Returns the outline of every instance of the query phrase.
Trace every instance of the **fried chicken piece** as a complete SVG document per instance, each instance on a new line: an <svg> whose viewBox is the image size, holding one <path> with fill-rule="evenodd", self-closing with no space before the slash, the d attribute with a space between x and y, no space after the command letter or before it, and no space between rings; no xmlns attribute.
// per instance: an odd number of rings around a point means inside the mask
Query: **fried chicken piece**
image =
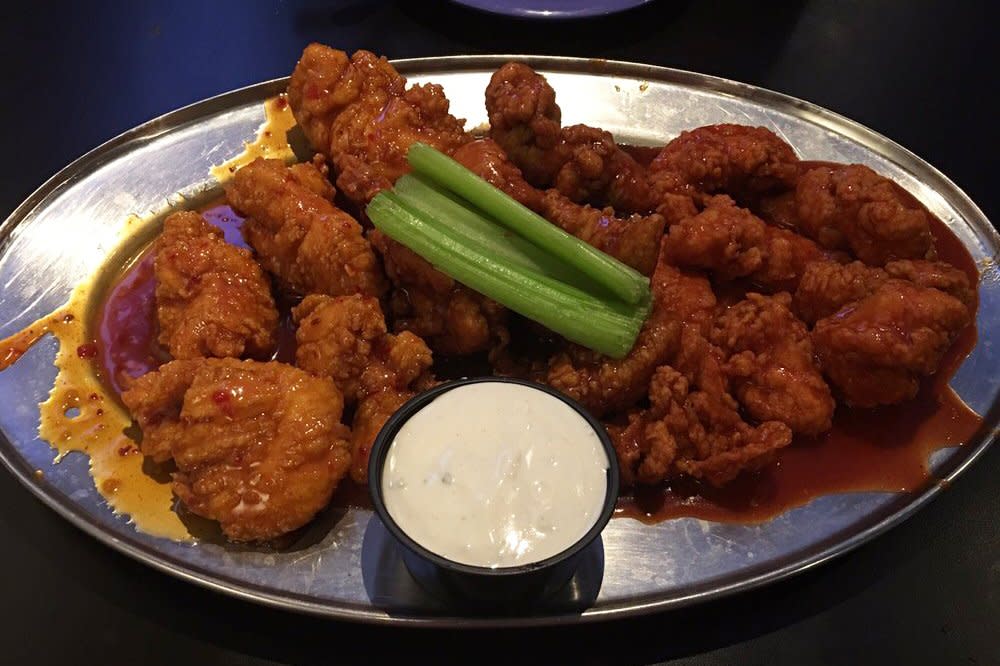
<svg viewBox="0 0 1000 666"><path fill-rule="evenodd" d="M561 125L561 111L555 100L555 93L545 78L523 63L511 62L504 65L493 74L486 90L486 104L490 125L490 136L522 171L529 182L537 186L549 184L559 165L553 162L555 148L560 141Z"/></svg>
<svg viewBox="0 0 1000 666"><path fill-rule="evenodd" d="M543 382L572 397L598 416L630 407L647 393L649 382L656 368L669 360L677 352L683 320L699 323L712 316L704 311L715 307L715 299L706 280L684 273L660 260L652 277L653 304L651 312L639 333L634 347L623 359L615 360L577 345L571 345L551 357Z"/></svg>
<svg viewBox="0 0 1000 666"><path fill-rule="evenodd" d="M943 261L909 260L901 260L885 263L884 270L892 278L908 280L919 286L934 288L949 294L959 300L972 312L975 308L977 297L975 290L970 284L967 274L961 270Z"/></svg>
<svg viewBox="0 0 1000 666"><path fill-rule="evenodd" d="M650 378L657 367L667 361L676 350L681 326L676 318L654 307L653 311L644 324L631 351L622 359L612 359L592 350L572 344L550 359L544 382L579 402L597 416L627 408L637 402L645 395Z"/></svg>
<svg viewBox="0 0 1000 666"><path fill-rule="evenodd" d="M808 171L800 177L795 189L796 223L799 231L829 249L849 249L859 259L869 265L880 266L894 259L934 259L936 255L927 212L916 202L908 200L894 183L865 166L856 164L819 167Z"/></svg>
<svg viewBox="0 0 1000 666"><path fill-rule="evenodd" d="M572 201L604 203L623 212L650 212L654 204L646 170L633 158L618 146L610 132L589 126L578 124L562 129L556 152L562 162L551 181L552 186Z"/></svg>
<svg viewBox="0 0 1000 666"><path fill-rule="evenodd" d="M906 280L891 279L882 283L867 297L849 304L834 314L818 321L812 333L812 339L824 372L849 405L865 407L897 403L914 397L918 390L920 377L934 374L942 357L962 329L972 322L971 312L960 300L938 289L920 286Z"/></svg>
<svg viewBox="0 0 1000 666"><path fill-rule="evenodd" d="M720 195L711 198L706 209L697 215L671 227L663 247L669 261L679 266L711 270L718 279L725 281L746 277L762 289L770 291L793 290L810 262L825 258L827 254L815 243L790 231L769 226L746 209L738 207L729 196Z"/></svg>
<svg viewBox="0 0 1000 666"><path fill-rule="evenodd" d="M353 419L351 437L352 461L350 472L351 480L360 485L368 485L368 467L372 445L382 428L391 416L411 398L415 396L417 392L387 390L374 393L359 402Z"/></svg>
<svg viewBox="0 0 1000 666"><path fill-rule="evenodd" d="M681 322L679 342L674 351L654 373L648 391L652 407L648 410L631 412L627 426L614 425L608 426L619 459L623 482L627 485L656 483L680 474L686 474L716 485L723 485L744 470L753 470L770 463L776 450L791 442L791 432L785 424L770 420L755 428L740 418L737 402L730 393L724 351L709 342L717 305L715 296L706 278L697 274L681 270L670 264L662 252L652 283L655 300Z"/></svg>
<svg viewBox="0 0 1000 666"><path fill-rule="evenodd" d="M664 218L658 214L644 215L634 214L627 218L617 217L613 208L599 209L574 203L558 191L550 190L543 195L541 203L541 214L548 220L594 247L628 265L645 275L650 275L655 267L665 224Z"/></svg>
<svg viewBox="0 0 1000 666"><path fill-rule="evenodd" d="M464 286L437 270L429 263L406 247L394 241L377 230L369 233L370 240L383 259L386 272L394 286L390 299L389 307L396 331L410 331L426 341L435 352L446 355L466 355L497 348L503 345L507 338L506 322L508 310L488 298Z"/></svg>
<svg viewBox="0 0 1000 666"><path fill-rule="evenodd" d="M784 423L769 420L755 427L741 420L735 401L728 393L700 389L698 383L669 365L663 365L656 370L649 389L651 409L630 414L628 426L609 428L620 463L623 483L627 485L658 483L672 477L684 474L716 486L724 485L743 472L759 469L773 462L777 451L791 443L792 433ZM704 342L702 336L693 336L693 340Z"/></svg>
<svg viewBox="0 0 1000 666"><path fill-rule="evenodd" d="M350 475L357 483L366 484L369 453L375 438L386 421L407 400L434 382L429 372L432 363L431 351L419 337L406 331L396 335L389 334L377 299L355 295L334 298L312 294L293 310L293 317L298 326L297 333L296 365L316 375L330 377L342 391L348 405L357 402L351 433L352 457Z"/></svg>
<svg viewBox="0 0 1000 666"><path fill-rule="evenodd" d="M541 202L544 192L532 186L525 180L522 172L509 158L500 145L493 140L487 138L472 141L458 148L452 156L455 160L497 188L501 190L528 208L537 212L541 212Z"/></svg>
<svg viewBox="0 0 1000 666"><path fill-rule="evenodd" d="M491 138L497 142L523 172L528 182L537 187L553 187L573 202L606 204L621 212L650 212L654 204L645 169L633 158L618 146L609 132L582 124L561 128L561 112L555 100L555 93L544 77L522 63L510 62L495 72L486 91L486 104L489 117Z"/></svg>
<svg viewBox="0 0 1000 666"><path fill-rule="evenodd" d="M325 507L350 464L349 428L340 423L343 401L333 382L277 362L240 361L233 359L175 360L139 378L121 397L143 430L142 451L160 463L172 458L178 468L173 477L173 491L190 512L220 523L223 533L232 541L267 541L303 526Z"/></svg>
<svg viewBox="0 0 1000 666"><path fill-rule="evenodd" d="M237 171L226 190L228 201L238 212L247 216L243 229L244 236L256 252L264 268L276 276L287 287L299 293L321 293L335 296L356 293L378 296L384 293L387 285L380 266L357 221L333 205L328 196L332 196L333 190L313 165L304 163L288 168L281 160L258 159Z"/></svg>
<svg viewBox="0 0 1000 666"><path fill-rule="evenodd" d="M887 263L884 268L870 267L859 261L846 264L824 261L811 263L806 269L795 293L794 304L796 312L809 324L834 314L844 306L867 296L883 283L892 278L908 280L918 286L935 288L951 295L963 303L970 311L974 308L976 296L964 272L945 262L920 260L902 260Z"/></svg>
<svg viewBox="0 0 1000 666"><path fill-rule="evenodd" d="M502 148L492 140L483 139L471 142L455 151L454 158L472 171L564 230L646 275L651 274L655 265L664 228L664 219L656 214L644 216L636 214L626 218L617 217L613 208L600 209L575 203L555 189L543 192L529 185L518 168L508 159Z"/></svg>
<svg viewBox="0 0 1000 666"><path fill-rule="evenodd" d="M651 285L652 294L659 307L670 312L684 325L693 326L699 335L708 337L718 302L707 278L697 272L682 270L669 263L665 253L661 253L657 266L652 278Z"/></svg>
<svg viewBox="0 0 1000 666"><path fill-rule="evenodd" d="M811 324L838 311L845 305L865 297L889 278L885 270L869 267L858 260L849 264L842 264L832 261L820 261L809 264L804 272L794 295L794 310L806 322Z"/></svg>
<svg viewBox="0 0 1000 666"><path fill-rule="evenodd" d="M296 326L296 365L312 374L331 378L344 396L345 403L352 404L369 393L379 391L389 386L395 389L404 389L430 368L432 362L431 351L419 337L406 331L397 335L389 334L377 298L355 295L335 297L310 295L291 311Z"/></svg>
<svg viewBox="0 0 1000 666"><path fill-rule="evenodd" d="M671 172L700 192L707 194L727 193L741 201L767 193L791 188L794 184L798 159L790 145L766 128L729 124L719 124L706 126L683 132L666 145L650 166L650 172Z"/></svg>
<svg viewBox="0 0 1000 666"><path fill-rule="evenodd" d="M314 149L329 157L338 172L337 187L353 202L363 206L381 190L389 188L399 176L409 171L405 153L413 143L419 141L448 153L470 140L464 129L464 121L450 115L448 101L440 85L428 84L406 88L406 80L384 59L361 49L349 58L344 52L314 43L306 47L290 78L288 90L289 103L298 124Z"/></svg>
<svg viewBox="0 0 1000 666"><path fill-rule="evenodd" d="M227 244L222 231L194 212L181 212L170 215L165 221L163 232L156 242L155 270L157 316L160 330L158 340L177 359L205 357L239 357L245 354L260 358L268 358L276 344L275 334L278 318L268 279L247 250Z"/></svg>
<svg viewBox="0 0 1000 666"><path fill-rule="evenodd" d="M698 192L677 173L665 170L649 173L649 179L651 194L655 207L655 212L661 215L665 220L668 227L698 214L699 210L696 200L700 201L705 197Z"/></svg>
<svg viewBox="0 0 1000 666"><path fill-rule="evenodd" d="M807 327L790 311L791 296L783 291L772 297L750 292L744 300L730 307L715 319L710 340L728 356L724 368L734 394L750 416L757 421L779 421L786 424L795 434L816 435L830 429L835 404L815 358Z"/></svg>

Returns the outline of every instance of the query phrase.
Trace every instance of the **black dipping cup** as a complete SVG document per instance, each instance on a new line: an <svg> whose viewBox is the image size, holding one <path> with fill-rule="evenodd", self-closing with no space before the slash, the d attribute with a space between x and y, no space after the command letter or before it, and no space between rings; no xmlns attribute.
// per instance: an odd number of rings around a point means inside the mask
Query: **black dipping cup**
<svg viewBox="0 0 1000 666"><path fill-rule="evenodd" d="M587 548L595 543L614 512L619 488L619 468L612 443L604 427L578 403L550 387L516 379L492 377L479 377L444 383L416 396L403 405L386 423L378 434L371 451L368 470L369 491L376 513L389 532L401 544L403 559L412 576L431 593L445 592L468 602L496 604L519 604L542 599L563 587L575 573ZM520 566L491 568L458 563L431 552L408 536L389 515L383 499L382 474L388 451L397 433L408 419L445 392L464 386L484 382L518 384L549 394L570 406L587 421L599 437L609 461L607 473L607 490L602 510L594 524L584 536L559 554L540 561Z"/></svg>

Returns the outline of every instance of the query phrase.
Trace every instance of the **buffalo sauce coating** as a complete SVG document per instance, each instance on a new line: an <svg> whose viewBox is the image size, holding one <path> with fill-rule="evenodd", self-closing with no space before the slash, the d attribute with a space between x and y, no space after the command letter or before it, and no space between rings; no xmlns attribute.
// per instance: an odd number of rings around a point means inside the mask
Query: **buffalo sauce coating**
<svg viewBox="0 0 1000 666"><path fill-rule="evenodd" d="M968 408L948 384L952 376L976 344L977 332L973 325L962 331L942 360L936 375L924 380L917 396L907 403L873 409L852 409L839 404L831 430L818 437L796 437L792 445L779 451L777 463L755 473L743 475L720 490L688 479L675 480L667 487L644 487L620 498L616 514L652 523L675 517L689 516L721 522L746 523L762 522L823 495L840 492L867 491L917 492L931 483L928 466L929 455L941 448L963 445L974 437L982 424L981 417ZM930 214L930 226L940 259L964 271L973 285L979 282L979 273L969 251L944 223ZM802 162L802 169L828 164L821 162ZM908 200L917 202L910 194L899 188Z"/></svg>
<svg viewBox="0 0 1000 666"><path fill-rule="evenodd" d="M616 514L653 522L684 515L725 522L746 523L761 522L822 495L850 491L917 491L928 483L927 459L934 450L967 442L979 427L982 419L964 405L947 384L949 379L976 343L976 330L971 326L964 331L947 354L938 373L924 383L916 399L902 405L869 410L838 408L832 430L817 438L798 438L793 445L782 450L776 464L755 474L744 475L720 491L689 480L676 480L667 487L644 488L631 495L622 495ZM149 295L154 287L151 268L137 260L102 309L101 337L97 349L107 377L115 377L116 369L146 365L151 369L162 361L155 355L155 305ZM930 218L940 258L966 271L973 283L979 281L975 263L959 239L939 219ZM225 205L216 202L202 211L208 220L224 229L227 239L238 243L241 219ZM121 310L132 313L124 318L145 332L124 346L115 341L114 326L106 326ZM344 483L332 501L337 506L369 506L365 489ZM288 361L294 358L294 333L287 321L283 322L279 358ZM646 159L657 149L647 149Z"/></svg>
<svg viewBox="0 0 1000 666"><path fill-rule="evenodd" d="M976 330L972 326L963 331L945 357L937 374L924 383L917 397L906 404L870 410L837 408L832 429L818 438L797 438L793 446L783 449L776 464L755 474L744 475L721 490L688 480L673 481L669 487L644 488L620 499L617 514L653 523L682 515L727 522L748 523L763 521L822 495L851 491L916 491L928 482L927 459L935 449L966 443L980 426L981 418L964 405L947 383L976 343ZM155 334L155 303L143 294L154 289L152 273L139 260L120 282L103 309L99 352L108 377L115 377L115 368L150 364L147 370L157 366ZM960 241L937 218L930 219L940 258L967 272L973 284L979 279L975 263ZM201 212L228 235L238 239L241 219L228 207L216 201ZM108 321L153 322L143 329L145 336L122 346L115 342L114 328ZM332 501L337 506L370 506L365 489L344 482ZM286 361L294 360L294 330L283 316L278 357ZM279 306L286 315L288 307L279 297ZM445 374L460 376L466 373L459 369Z"/></svg>
<svg viewBox="0 0 1000 666"><path fill-rule="evenodd" d="M56 452L56 462L72 450L86 453L90 459L89 467L95 486L115 513L128 515L132 524L142 532L179 541L193 540L190 533L173 508L174 498L167 474L152 474L143 468L143 458L134 441L125 434L133 421L117 397L131 379L158 366L168 358L156 343L155 286L151 253L146 249L123 272L119 266L100 266L94 274L75 288L67 304L0 342L0 371L15 363L31 346L50 333L58 339L59 347L56 356L57 377L47 400L40 404L39 436L50 443ZM212 169L210 174L222 183L238 168L259 156L289 160L295 158L286 134L296 123L283 95L264 101L265 119L254 141L246 143L241 154ZM239 239L239 219L227 208L210 211L209 220L223 228L230 243ZM118 244L125 247L149 222L131 215L124 225ZM95 286L107 272L122 272L114 286L102 294L95 294ZM88 317L97 298L102 298L93 332Z"/></svg>

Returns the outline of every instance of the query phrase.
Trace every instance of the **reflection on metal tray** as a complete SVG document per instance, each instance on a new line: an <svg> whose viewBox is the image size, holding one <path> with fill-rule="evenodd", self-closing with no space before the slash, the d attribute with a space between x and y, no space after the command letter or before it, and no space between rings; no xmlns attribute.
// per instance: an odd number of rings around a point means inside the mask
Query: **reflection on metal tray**
<svg viewBox="0 0 1000 666"><path fill-rule="evenodd" d="M37 437L38 407L52 385L54 344L46 340L0 376L1 428L0 457L25 485L68 520L107 544L171 574L240 597L291 609L371 622L444 625L507 624L521 625L594 620L692 603L776 580L845 552L909 516L940 490L936 484L921 494L857 493L826 496L760 525L716 524L688 518L648 526L629 519L615 519L603 533L603 555L586 564L563 593L527 615L490 617L439 604L411 580L384 528L365 510L328 510L287 549L267 551L205 543L177 543L136 532L123 517L111 514L92 485L85 457L76 453L53 465L53 450ZM156 119L111 141L70 165L33 194L0 229L0 303L0 336L10 334L63 303L74 286L104 262L125 216L159 214L181 198L195 197L216 188L208 169L240 151L264 119L262 101L284 89L281 79L225 94ZM566 125L582 122L608 129L629 144L661 144L684 129L721 121L768 126L788 140L804 159L865 163L904 186L959 235L983 271L978 327L993 330L1000 317L1000 282L994 262L1000 238L978 208L948 179L905 149L849 120L805 102L730 81L650 66L547 57L524 57L525 61L545 74L556 89ZM936 476L951 480L987 448L997 421L998 353L983 341L952 379L955 390L985 419L982 434L962 447L937 451L931 462ZM483 92L491 72L511 58L491 56L408 60L395 63L412 82L441 82L452 103L452 112L473 127L485 123Z"/></svg>

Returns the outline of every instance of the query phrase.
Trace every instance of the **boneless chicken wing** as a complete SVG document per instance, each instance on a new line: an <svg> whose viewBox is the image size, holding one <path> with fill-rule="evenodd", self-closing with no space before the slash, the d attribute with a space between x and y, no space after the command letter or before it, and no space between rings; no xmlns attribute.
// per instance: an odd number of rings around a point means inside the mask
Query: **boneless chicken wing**
<svg viewBox="0 0 1000 666"><path fill-rule="evenodd" d="M581 124L563 128L561 132L560 152L565 156L565 160L557 172L552 183L553 187L574 201L604 203L624 212L648 212L653 206L652 194L646 171L635 159L618 146L610 132Z"/></svg>
<svg viewBox="0 0 1000 666"><path fill-rule="evenodd" d="M812 263L806 268L794 294L794 310L806 322L811 324L840 310L844 305L864 298L889 277L884 270L870 267L859 261L843 264L832 261L818 261Z"/></svg>
<svg viewBox="0 0 1000 666"><path fill-rule="evenodd" d="M715 319L710 340L728 356L724 367L734 394L750 416L757 421L779 421L785 423L795 434L816 435L830 429L835 405L829 388L823 379L806 326L790 311L791 295L784 291L772 297L750 292L745 299L730 307Z"/></svg>
<svg viewBox="0 0 1000 666"><path fill-rule="evenodd" d="M367 203L377 192L390 187L400 175L407 172L406 151L414 142L420 141L448 153L469 140L464 130L464 121L450 115L448 102L440 85L428 84L406 88L406 80L383 58L361 49L349 57L346 53L320 44L310 44L304 51L291 76L288 89L289 102L296 119L312 146L331 160L337 171L337 185L346 196L359 205Z"/></svg>
<svg viewBox="0 0 1000 666"><path fill-rule="evenodd" d="M740 415L738 403L730 393L725 350L710 342L717 303L708 281L695 273L683 271L671 265L663 252L653 278L654 298L672 311L681 322L679 341L671 355L654 371L648 392L651 408L630 412L627 426L613 425L608 427L619 459L623 483L653 484L683 473L716 485L727 483L742 472L757 469L773 461L776 451L791 442L792 431L781 421L767 420L756 427L746 423Z"/></svg>
<svg viewBox="0 0 1000 666"><path fill-rule="evenodd" d="M314 374L331 378L342 392L346 403L351 404L368 394L390 386L401 389L408 387L430 367L432 360L431 352L420 338L408 332L389 334L377 299L355 295L334 298L320 295L312 295L305 298L292 312L296 327L296 365Z"/></svg>
<svg viewBox="0 0 1000 666"><path fill-rule="evenodd" d="M913 260L899 260L886 263L884 267L885 272L892 278L908 280L919 286L935 288L948 294L959 300L970 310L974 309L977 299L975 290L972 286L966 273L952 265L941 261Z"/></svg>
<svg viewBox="0 0 1000 666"><path fill-rule="evenodd" d="M649 212L654 205L646 171L636 160L618 146L609 132L585 125L561 127L561 112L555 101L555 92L544 78L525 64L513 62L502 66L492 77L486 91L486 104L490 122L491 136L523 171L528 181L534 186L554 188L573 202L587 202L611 206L621 212Z"/></svg>
<svg viewBox="0 0 1000 666"><path fill-rule="evenodd" d="M258 159L237 171L226 189L227 198L234 209L247 216L243 229L244 236L256 252L264 268L276 276L284 286L302 294L315 293L338 295L357 293L379 296L386 290L385 278L369 242L364 238L360 224L345 212L335 207L327 195L334 191L311 164L302 164L289 168L279 160ZM316 192L323 184L327 188L324 193Z"/></svg>
<svg viewBox="0 0 1000 666"><path fill-rule="evenodd" d="M791 443L792 433L786 425L777 421L768 421L756 426L749 425L740 417L735 399L719 387L717 359L705 339L688 328L685 332L689 347L687 354L715 371L682 372L669 365L660 366L654 373L649 389L650 409L630 414L628 426L608 428L620 461L623 483L655 484L677 475L687 475L717 486L724 485L743 472L756 470L774 461L777 451Z"/></svg>
<svg viewBox="0 0 1000 666"><path fill-rule="evenodd" d="M790 188L795 180L798 159L790 145L767 128L728 124L706 126L683 132L665 146L649 167L652 172L666 172L677 175L680 180L704 194L726 193L741 201L766 193Z"/></svg>
<svg viewBox="0 0 1000 666"><path fill-rule="evenodd" d="M651 285L653 300L651 312L643 326L631 351L623 359L613 359L576 345L570 345L550 358L543 381L578 401L598 416L630 407L646 395L650 380L657 367L666 363L677 353L683 325L689 324L698 328L709 324L716 301L707 280L697 275L683 273L660 258L652 277Z"/></svg>
<svg viewBox="0 0 1000 666"><path fill-rule="evenodd" d="M490 125L490 136L522 171L529 182L536 186L544 186L550 183L558 166L555 149L560 140L561 126L561 111L555 100L555 93L545 78L523 63L512 62L504 65L493 74L486 90L486 104Z"/></svg>
<svg viewBox="0 0 1000 666"><path fill-rule="evenodd" d="M159 330L158 340L177 359L204 357L268 357L274 348L278 315L270 290L270 282L248 251L226 243L221 230L211 225L195 212L179 212L168 217L155 247L156 307Z"/></svg>
<svg viewBox="0 0 1000 666"><path fill-rule="evenodd" d="M670 261L680 266L710 270L719 279L724 281L739 278L747 278L759 287L772 291L794 289L809 263L829 256L816 243L787 230L767 225L748 210L738 207L729 196L720 195L711 198L703 212L670 227L663 250Z"/></svg>
<svg viewBox="0 0 1000 666"><path fill-rule="evenodd" d="M921 206L904 195L894 183L862 165L833 165L811 169L800 177L795 188L795 222L800 232L814 239L825 247L833 249L848 249L859 259L867 264L879 266L895 259L934 259L935 251L927 213Z"/></svg>
<svg viewBox="0 0 1000 666"><path fill-rule="evenodd" d="M707 278L699 272L681 269L670 263L665 252L661 254L651 281L651 289L655 304L660 308L669 312L683 324L694 328L699 335L707 337L711 328L717 304L717 299Z"/></svg>
<svg viewBox="0 0 1000 666"><path fill-rule="evenodd" d="M343 401L333 382L277 362L264 363L231 359L177 360L139 378L121 397L143 430L142 451L159 462L172 459L178 468L172 480L175 494L190 512L219 522L225 535L233 541L257 541L274 539L307 523L325 506L350 465L349 430L340 421Z"/></svg>
<svg viewBox="0 0 1000 666"><path fill-rule="evenodd" d="M428 262L408 248L375 229L368 236L381 256L393 288L389 301L389 308L396 332L409 331L424 339L435 352L447 355L467 355L504 346L508 335L506 327L507 310L490 299L464 286L437 270Z"/></svg>
<svg viewBox="0 0 1000 666"><path fill-rule="evenodd" d="M612 411L627 408L642 398L646 392L650 378L657 367L668 360L676 348L681 327L676 318L655 308L645 322L631 351L622 359L613 359L577 345L573 345L551 357L544 382L578 401L598 417Z"/></svg>
<svg viewBox="0 0 1000 666"><path fill-rule="evenodd" d="M482 137L457 148L452 157L468 169L525 206L537 212L541 210L541 202L544 192L529 184L525 179L521 170L510 159L502 147L492 139Z"/></svg>
<svg viewBox="0 0 1000 666"><path fill-rule="evenodd" d="M812 333L812 338L824 372L850 406L868 407L899 402L913 398L918 391L920 378L934 373L942 357L962 329L971 323L970 310L958 299L935 288L923 287L906 280L892 279L882 283L869 295L818 321Z"/></svg>
<svg viewBox="0 0 1000 666"><path fill-rule="evenodd" d="M634 214L626 218L619 217L611 207L601 209L574 203L556 190L549 190L541 199L541 214L548 220L597 249L615 258L645 275L650 275L655 267L665 224L663 217L658 214L644 215Z"/></svg>
<svg viewBox="0 0 1000 666"><path fill-rule="evenodd" d="M461 164L566 231L646 275L651 274L656 262L665 223L661 215L656 214L621 217L610 207L602 209L583 204L576 203L556 189L538 191L524 180L520 169L511 162L500 146L490 139L481 139L469 143L456 150L454 157Z"/></svg>
<svg viewBox="0 0 1000 666"><path fill-rule="evenodd" d="M814 262L807 267L795 293L794 304L796 312L808 323L814 323L820 319L832 315L848 304L862 299L872 293L880 285L892 278L911 281L916 286L934 288L949 294L960 301L971 310L975 304L975 292L964 272L945 262L920 260L900 260L888 263L882 268L868 266L858 260L846 265L828 261Z"/></svg>
<svg viewBox="0 0 1000 666"><path fill-rule="evenodd" d="M369 452L376 436L387 420L405 401L433 383L433 376L428 372L432 362L431 351L418 336L405 331L397 335L389 334L377 299L355 295L334 298L312 294L293 310L293 317L298 326L296 360L297 366L317 375L330 377L343 392L348 404L358 403L352 425L352 455L351 476L358 483L366 483Z"/></svg>

